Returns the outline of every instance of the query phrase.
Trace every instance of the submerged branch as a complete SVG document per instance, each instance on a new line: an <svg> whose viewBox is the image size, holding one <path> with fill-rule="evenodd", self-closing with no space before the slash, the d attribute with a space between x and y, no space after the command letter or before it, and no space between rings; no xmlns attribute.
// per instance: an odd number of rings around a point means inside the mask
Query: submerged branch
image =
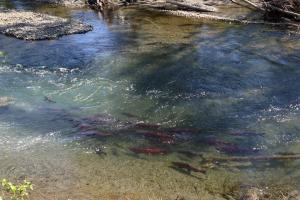
<svg viewBox="0 0 300 200"><path fill-rule="evenodd" d="M259 6L256 4L248 0L240 0L242 1L249 5L250 5L259 10L264 11L264 9L260 6Z"/></svg>
<svg viewBox="0 0 300 200"><path fill-rule="evenodd" d="M185 9L188 9L196 11L205 12L216 12L217 10L217 8L210 6L208 6L203 4L199 4L199 3L196 5L184 3L172 0L167 0L166 3L172 4Z"/></svg>
<svg viewBox="0 0 300 200"><path fill-rule="evenodd" d="M196 12L181 11L161 10L153 9L153 11L161 12L163 13L172 15L185 17L197 19L212 20L226 22L230 23L245 24L257 24L275 26L284 26L293 28L298 29L300 28L300 25L296 23L282 22L271 22L259 20L260 21L247 20L243 20L235 18L225 17L209 14L198 13Z"/></svg>

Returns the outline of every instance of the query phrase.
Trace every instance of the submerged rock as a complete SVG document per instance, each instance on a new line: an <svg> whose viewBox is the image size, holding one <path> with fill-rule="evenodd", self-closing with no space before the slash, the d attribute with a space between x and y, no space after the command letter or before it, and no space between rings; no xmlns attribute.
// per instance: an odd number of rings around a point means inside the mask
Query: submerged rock
<svg viewBox="0 0 300 200"><path fill-rule="evenodd" d="M64 35L76 34L81 33L85 33L92 30L92 26L83 23L78 21L66 19L54 16L43 14L26 11L7 10L0 12L0 33L20 39L29 40L37 40L54 39Z"/></svg>
<svg viewBox="0 0 300 200"><path fill-rule="evenodd" d="M95 153L99 155L107 155L107 154L104 149L104 147L96 147L95 149Z"/></svg>
<svg viewBox="0 0 300 200"><path fill-rule="evenodd" d="M5 97L0 97L0 108L6 107L10 105L13 101L14 100L10 97L3 96Z"/></svg>
<svg viewBox="0 0 300 200"><path fill-rule="evenodd" d="M251 188L247 191L246 191L244 195L241 199L242 200L259 200L263 194L262 190L261 190L257 188Z"/></svg>

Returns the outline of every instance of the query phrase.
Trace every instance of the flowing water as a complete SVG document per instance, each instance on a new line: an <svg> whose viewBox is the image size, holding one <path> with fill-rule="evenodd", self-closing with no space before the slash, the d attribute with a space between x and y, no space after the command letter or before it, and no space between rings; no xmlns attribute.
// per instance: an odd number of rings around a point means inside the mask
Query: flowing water
<svg viewBox="0 0 300 200"><path fill-rule="evenodd" d="M186 199L222 199L239 185L260 187L265 186L292 190L300 188L300 162L296 160L280 162L213 163L205 162L203 158L260 155L271 155L281 152L300 153L300 41L298 35L290 35L278 28L253 25L239 25L196 21L133 9L124 9L103 15L87 9L70 9L21 1L1 0L0 4L4 7L32 10L80 20L93 25L94 30L85 34L65 36L57 40L41 41L24 41L0 35L0 71L0 96L13 97L13 103L0 109L0 177L16 181L26 178L34 183L35 189L31 195L31 199ZM168 155L146 155L133 153L131 147L161 147L168 151ZM206 174L191 172L170 165L175 161L188 163L195 167L206 169ZM111 136L90 136L84 127L92 125ZM166 142L152 135L155 128L172 138ZM242 136L231 134L242 131ZM246 132L254 132L250 136Z"/></svg>

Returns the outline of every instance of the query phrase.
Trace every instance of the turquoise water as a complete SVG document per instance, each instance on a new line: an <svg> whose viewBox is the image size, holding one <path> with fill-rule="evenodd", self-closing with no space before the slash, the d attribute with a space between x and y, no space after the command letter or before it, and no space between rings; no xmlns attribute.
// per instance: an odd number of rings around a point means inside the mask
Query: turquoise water
<svg viewBox="0 0 300 200"><path fill-rule="evenodd" d="M31 199L180 199L221 199L238 185L281 188L285 191L299 188L299 161L230 163L218 164L207 163L197 154L202 154L204 158L259 155L271 155L281 152L299 153L300 91L299 79L300 43L299 36L287 34L284 30L273 27L202 22L148 12L143 10L125 9L103 15L87 9L70 9L44 5L33 5L28 2L12 1L10 7L22 8L80 20L93 25L94 30L85 34L68 36L48 41L24 41L0 35L0 50L6 54L1 57L0 78L0 95L13 98L13 103L0 109L0 177L6 177L12 180L20 180L26 177L36 185ZM131 147L157 147L168 150L168 155L145 155L132 152ZM175 160L208 170L206 174L194 172L190 174L181 169L170 167ZM111 136L89 136L83 127L88 125ZM153 129L169 136L172 140L165 141L152 135ZM254 132L253 136L233 136L235 132ZM198 155L186 155L182 151L189 151ZM136 124L143 124L145 128L138 128Z"/></svg>

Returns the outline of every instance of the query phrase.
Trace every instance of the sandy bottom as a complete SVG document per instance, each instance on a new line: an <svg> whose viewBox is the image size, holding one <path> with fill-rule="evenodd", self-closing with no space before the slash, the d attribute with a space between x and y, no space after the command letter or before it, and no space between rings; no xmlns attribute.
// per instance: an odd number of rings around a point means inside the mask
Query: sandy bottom
<svg viewBox="0 0 300 200"><path fill-rule="evenodd" d="M111 155L102 156L89 152L79 152L74 149L63 149L59 146L55 146L55 150L42 148L33 152L29 150L15 154L9 154L1 155L1 166L0 177L8 177L13 180L22 180L25 176L34 183L35 188L31 195L31 199L126 199L189 199L193 200L200 199L223 199L219 194L211 194L206 188L211 187L210 183L221 184L227 181L221 171L208 171L207 175L196 173L188 174L182 173L170 168L168 160L173 159L171 155L167 160L161 156L157 157L145 156L135 157L129 151L127 155L119 151L113 152L118 155ZM214 182L217 177L219 183ZM219 188L220 184L213 187Z"/></svg>

